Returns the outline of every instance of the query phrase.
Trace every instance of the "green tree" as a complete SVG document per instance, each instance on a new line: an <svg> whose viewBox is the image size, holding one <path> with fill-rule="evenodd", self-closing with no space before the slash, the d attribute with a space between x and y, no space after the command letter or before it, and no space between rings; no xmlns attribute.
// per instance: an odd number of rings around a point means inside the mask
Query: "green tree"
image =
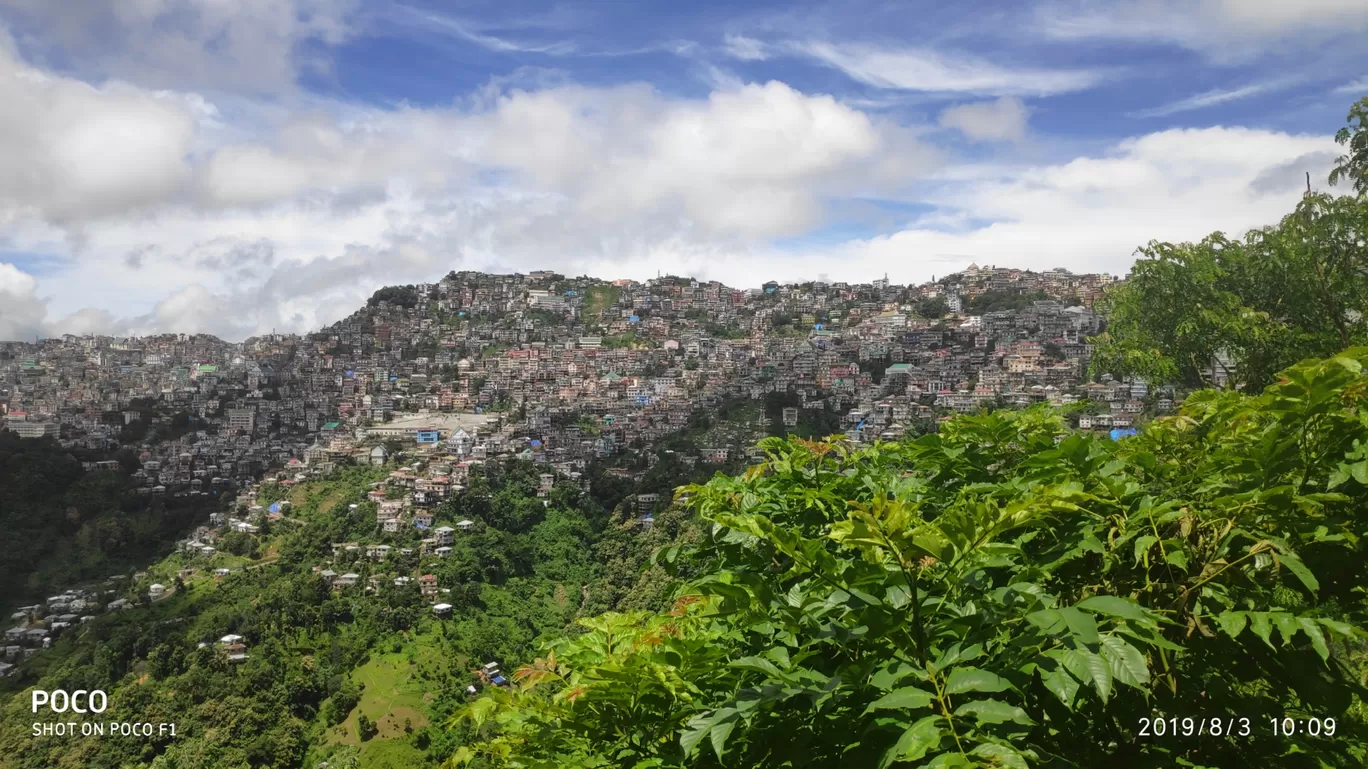
<svg viewBox="0 0 1368 769"><path fill-rule="evenodd" d="M1104 301L1109 318L1107 331L1094 340L1099 345L1093 363L1094 371L1147 377L1153 381L1173 381L1196 387L1211 385L1214 376L1226 375L1233 386L1254 392L1271 382L1277 371L1307 356L1325 356L1368 340L1368 256L1361 244L1368 229L1368 198L1319 195L1308 195L1278 225L1252 230L1240 242L1216 233L1197 243L1153 243L1142 249L1127 281L1109 293Z"/></svg>
<svg viewBox="0 0 1368 769"><path fill-rule="evenodd" d="M373 738L378 732L378 728L374 722L367 716L363 713L358 716L357 724L358 736L361 741L367 741Z"/></svg>
<svg viewBox="0 0 1368 769"><path fill-rule="evenodd" d="M1368 758L1365 694L1368 551L1368 378L1368 347L1297 365L1259 396L1207 390L1190 396L1177 416L1153 421L1139 437L1117 441L1069 432L1057 415L1040 409L955 418L937 433L903 443L854 449L842 443L765 439L766 462L742 474L683 489L706 528L697 548L669 547L658 553L658 565L701 567L669 613L615 613L580 621L581 633L547 643L540 659L516 672L512 690L497 689L467 705L457 721L476 737L455 752L453 763L498 766L811 767L826 766L1028 767L1137 766L1361 766ZM1279 737L1268 725L1292 713L1335 718L1335 732ZM1228 738L1197 739L1198 717L1219 713ZM1191 730L1193 738L1156 739L1158 716L1167 732Z"/></svg>
<svg viewBox="0 0 1368 769"><path fill-rule="evenodd" d="M1347 125L1338 131L1335 138L1338 143L1346 147L1346 154L1339 157L1329 176L1329 181L1333 185L1345 180L1360 195L1368 195L1368 97L1364 97L1351 107L1346 119Z"/></svg>

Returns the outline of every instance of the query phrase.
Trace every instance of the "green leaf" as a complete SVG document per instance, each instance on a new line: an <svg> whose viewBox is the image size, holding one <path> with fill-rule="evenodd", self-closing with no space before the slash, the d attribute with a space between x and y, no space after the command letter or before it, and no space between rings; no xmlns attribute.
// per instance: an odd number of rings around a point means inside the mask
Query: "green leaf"
<svg viewBox="0 0 1368 769"><path fill-rule="evenodd" d="M710 736L711 744L719 760L724 756L726 741L733 730L737 721L734 716L718 723L711 728Z"/></svg>
<svg viewBox="0 0 1368 769"><path fill-rule="evenodd" d="M907 686L895 690L879 698L869 705L864 712L865 714L877 710L890 709L899 710L930 707L935 695L915 687Z"/></svg>
<svg viewBox="0 0 1368 769"><path fill-rule="evenodd" d="M981 743L968 754L987 759L987 766L994 767L1001 767L1005 769L1029 769L1029 765L1021 753L1010 747L993 743Z"/></svg>
<svg viewBox="0 0 1368 769"><path fill-rule="evenodd" d="M1217 623L1224 632L1233 639L1237 638L1244 629L1247 621L1247 613L1239 611L1226 611L1216 616Z"/></svg>
<svg viewBox="0 0 1368 769"><path fill-rule="evenodd" d="M784 682L793 682L793 677L778 668L775 663L767 659L752 656L738 659L728 663L731 667L759 672L772 679Z"/></svg>
<svg viewBox="0 0 1368 769"><path fill-rule="evenodd" d="M1110 665L1100 655L1085 651L1077 652L1084 655L1092 682L1097 693L1102 702L1106 703L1112 691L1113 681Z"/></svg>
<svg viewBox="0 0 1368 769"><path fill-rule="evenodd" d="M879 690L888 690L912 672L913 668L905 662L896 661L878 669L870 678L870 684Z"/></svg>
<svg viewBox="0 0 1368 769"><path fill-rule="evenodd" d="M1149 679L1149 671L1144 656L1139 650L1116 635L1108 635L1101 638L1101 655L1107 660L1112 677L1123 684L1142 689Z"/></svg>
<svg viewBox="0 0 1368 769"><path fill-rule="evenodd" d="M977 700L960 705L955 711L956 716L968 714L973 714L980 724L995 724L1007 722L1012 722L1028 725L1034 723L1023 709L998 700Z"/></svg>
<svg viewBox="0 0 1368 769"><path fill-rule="evenodd" d="M1074 637L1080 642L1087 645L1096 645L1099 641L1098 629L1095 618L1073 607L1066 607L1058 611Z"/></svg>
<svg viewBox="0 0 1368 769"><path fill-rule="evenodd" d="M1318 591L1319 585L1318 581L1310 570L1298 556L1289 552L1281 552L1278 556L1279 563L1287 568L1308 590L1314 594Z"/></svg>
<svg viewBox="0 0 1368 769"><path fill-rule="evenodd" d="M993 693L1003 691L1011 687L1010 683L1005 679L993 673L974 667L959 667L950 672L944 691L949 694L956 694L971 691L976 691Z"/></svg>
<svg viewBox="0 0 1368 769"><path fill-rule="evenodd" d="M721 708L711 712L700 714L690 719L687 724L688 728L680 734L681 747L686 755L691 755L701 741L716 726L721 723L732 723L739 712L733 708ZM732 729L729 725L725 730L728 735ZM717 743L714 739L714 749L717 750ZM721 738L725 742L726 734Z"/></svg>
<svg viewBox="0 0 1368 769"><path fill-rule="evenodd" d="M1283 645L1286 646L1292 642L1295 636L1302 629L1294 615L1284 612L1278 612L1273 614L1273 618L1274 624L1283 639Z"/></svg>
<svg viewBox="0 0 1368 769"><path fill-rule="evenodd" d="M1250 630L1267 644L1270 648L1274 648L1270 639L1272 629L1270 621L1270 615L1265 612L1248 612Z"/></svg>
<svg viewBox="0 0 1368 769"><path fill-rule="evenodd" d="M1072 707L1080 686L1080 681L1067 670L1062 662L1055 669L1047 671L1042 669L1041 676L1043 685L1061 701L1066 707Z"/></svg>
<svg viewBox="0 0 1368 769"><path fill-rule="evenodd" d="M939 746L942 734L939 724L941 716L931 715L923 718L908 727L899 738L885 753L879 763L880 769L888 766L896 761L915 761L921 759L930 751Z"/></svg>
<svg viewBox="0 0 1368 769"><path fill-rule="evenodd" d="M1149 549L1154 543L1158 541L1157 537L1153 535L1144 535L1137 538L1134 545L1134 561L1138 564L1147 553Z"/></svg>
<svg viewBox="0 0 1368 769"><path fill-rule="evenodd" d="M1078 608L1103 614L1142 622L1151 621L1149 616L1141 606L1132 600L1114 596L1094 596L1077 603Z"/></svg>
<svg viewBox="0 0 1368 769"><path fill-rule="evenodd" d="M1364 637L1365 633L1348 623L1337 620L1320 618L1316 621L1334 633L1346 638L1360 638Z"/></svg>
<svg viewBox="0 0 1368 769"><path fill-rule="evenodd" d="M1313 647L1323 661L1328 661L1329 651L1323 632L1313 619L1303 617L1298 619L1298 623L1301 628L1310 639Z"/></svg>

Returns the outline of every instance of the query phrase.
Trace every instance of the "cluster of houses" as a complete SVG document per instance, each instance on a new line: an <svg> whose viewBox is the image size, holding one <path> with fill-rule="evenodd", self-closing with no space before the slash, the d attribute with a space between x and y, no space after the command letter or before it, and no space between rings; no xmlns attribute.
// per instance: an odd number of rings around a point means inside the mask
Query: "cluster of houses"
<svg viewBox="0 0 1368 769"><path fill-rule="evenodd" d="M866 440L897 432L911 420L992 405L1080 399L1092 347L1086 341L1102 323L1091 308L1113 278L1058 270L1039 272L972 265L967 270L919 286L821 281L740 289L682 278L608 282L544 272L504 275L464 272L381 297L344 320L306 336L271 334L232 344L204 335L169 334L135 338L66 335L33 343L0 343L0 424L23 436L49 435L84 449L134 448L139 462L134 478L146 494L233 494L245 484L280 470L304 476L344 462L385 462L395 441L469 461L521 454L571 473L593 458L610 456L677 430L694 414L731 398L760 398L775 392L797 396L798 407L846 414L851 439ZM1006 309L976 310L986 297L1031 297ZM732 446L699 446L697 461L721 461ZM437 497L448 490L434 477L422 494ZM116 469L110 459L92 461L90 470Z"/></svg>
<svg viewBox="0 0 1368 769"><path fill-rule="evenodd" d="M0 678L10 675L17 671L17 663L50 646L61 636L72 629L92 620L100 613L120 611L133 608L133 602L126 598L117 597L126 579L120 574L107 580L101 589L75 588L47 598L45 602L19 607L10 617L12 625L4 631L3 657L0 661Z"/></svg>

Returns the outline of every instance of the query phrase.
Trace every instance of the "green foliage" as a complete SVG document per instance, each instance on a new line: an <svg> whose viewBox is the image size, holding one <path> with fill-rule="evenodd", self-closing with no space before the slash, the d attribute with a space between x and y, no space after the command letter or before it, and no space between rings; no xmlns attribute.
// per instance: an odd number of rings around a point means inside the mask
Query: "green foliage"
<svg viewBox="0 0 1368 769"><path fill-rule="evenodd" d="M1154 421L1137 437L1118 442L1068 432L1059 417L1042 410L957 417L937 435L856 450L838 442L765 439L766 462L740 475L680 489L710 529L696 548L667 547L656 556L661 567L698 569L669 614L621 613L580 620L581 634L550 642L540 659L516 672L514 688L476 699L453 724L477 738L455 751L454 764L520 767L924 766L933 767L1258 766L1298 767L1361 766L1368 759L1364 699L1368 502L1368 348L1297 364L1259 396L1207 391L1191 395L1178 415ZM1144 736L1142 718L1235 718L1236 736L1157 739ZM1335 735L1279 737L1268 726L1275 717L1335 717Z"/></svg>
<svg viewBox="0 0 1368 769"><path fill-rule="evenodd" d="M979 314L1011 310L1020 310L1028 308L1036 301L1048 300L1048 296L1042 292L1024 293L1008 291L989 290L975 296L969 301L967 311L973 314Z"/></svg>
<svg viewBox="0 0 1368 769"><path fill-rule="evenodd" d="M1274 380L1276 372L1308 356L1327 356L1352 345L1368 342L1368 255L1362 245L1368 226L1368 197L1307 196L1276 226L1250 231L1241 242L1216 234L1196 243L1153 243L1142 249L1128 280L1106 297L1109 330L1098 338L1093 367L1098 372L1141 376L1154 381L1174 381L1190 386L1210 386L1216 374L1225 374L1233 386L1255 393ZM1224 353L1230 362L1215 363L1218 353Z"/></svg>
<svg viewBox="0 0 1368 769"><path fill-rule="evenodd" d="M561 635L576 618L616 609L655 610L669 605L668 594L678 580L648 562L650 552L692 532L684 510L661 511L649 530L636 525L635 504L623 505L639 488L632 479L588 495L575 484L561 483L544 498L536 496L542 466L516 461L486 464L469 478L466 491L433 510L440 525L470 518L477 524L457 537L450 558L394 554L383 563L344 553L334 557L332 543L383 541L417 550L423 531L381 534L368 493L390 475L387 469L359 465L289 488L268 484L265 496L290 500L290 516L257 535L223 534L215 563L174 555L149 567L148 578L122 595L140 596L153 579L177 586L171 597L125 612L109 612L64 634L55 646L24 662L19 674L0 681L0 767L311 767L322 761L355 766L435 766L450 756L462 734L435 728L464 703L475 665L494 659L512 668L534 658L538 638ZM178 724L175 740L32 738L27 689L32 687L106 690L112 715L123 721ZM393 586L393 576L435 573L454 610L450 619L435 618L415 586ZM218 640L228 633L243 635L249 659L231 665ZM358 573L356 588L333 590L314 569ZM47 492L20 479L0 493ZM208 570L226 558L234 573L216 580ZM179 567L194 564L202 570L177 582ZM661 475L655 483L670 488L687 478ZM264 556L246 564L228 548ZM380 589L364 588L373 575Z"/></svg>
<svg viewBox="0 0 1368 769"><path fill-rule="evenodd" d="M1346 154L1338 158L1329 178L1330 184L1337 184L1346 180L1359 195L1368 195L1368 97L1364 97L1352 106L1346 119L1347 125L1338 131L1335 138L1338 143L1346 147Z"/></svg>
<svg viewBox="0 0 1368 769"><path fill-rule="evenodd" d="M598 319L610 307L617 301L622 289L610 284L589 286L585 291L583 306L583 317L588 320Z"/></svg>
<svg viewBox="0 0 1368 769"><path fill-rule="evenodd" d="M45 597L52 589L82 580L116 574L170 550L175 540L208 512L206 499L155 498L135 495L129 477L121 472L84 472L78 461L51 439L22 439L7 431L0 433L0 606L25 599Z"/></svg>
<svg viewBox="0 0 1368 769"><path fill-rule="evenodd" d="M920 317L928 319L937 319L941 318L947 314L949 310L948 306L944 298L938 297L923 299L916 306L916 312Z"/></svg>
<svg viewBox="0 0 1368 769"><path fill-rule="evenodd" d="M392 305L409 309L416 307L423 298L419 293L415 285L397 285L395 286L387 286L376 291L369 299L367 303L369 307L375 307L381 302L387 302Z"/></svg>

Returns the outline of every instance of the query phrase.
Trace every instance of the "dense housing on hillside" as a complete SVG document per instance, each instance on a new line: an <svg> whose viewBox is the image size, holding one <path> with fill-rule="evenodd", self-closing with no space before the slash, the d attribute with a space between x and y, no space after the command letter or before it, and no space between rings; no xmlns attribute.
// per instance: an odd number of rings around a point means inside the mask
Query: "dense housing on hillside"
<svg viewBox="0 0 1368 769"><path fill-rule="evenodd" d="M137 338L78 336L0 345L0 405L5 427L27 437L49 435L96 454L120 447L136 450L139 482L146 493L194 495L237 486L281 469L303 472L345 462L384 463L393 441L473 460L502 455L524 455L566 473L677 431L698 411L777 392L792 400L781 419L791 427L807 409L831 414L856 442L900 435L911 423L993 405L1094 400L1100 404L1081 427L1126 427L1149 403L1169 401L1140 383L1085 383L1092 336L1102 324L1093 306L1113 278L1054 270L1043 273L972 265L965 271L919 286L817 282L743 289L671 276L642 282L570 278L548 272L508 275L454 272L435 284L386 288L350 317L308 336L270 335L232 344L204 335L165 335ZM724 462L743 446L699 446L690 462Z"/></svg>

